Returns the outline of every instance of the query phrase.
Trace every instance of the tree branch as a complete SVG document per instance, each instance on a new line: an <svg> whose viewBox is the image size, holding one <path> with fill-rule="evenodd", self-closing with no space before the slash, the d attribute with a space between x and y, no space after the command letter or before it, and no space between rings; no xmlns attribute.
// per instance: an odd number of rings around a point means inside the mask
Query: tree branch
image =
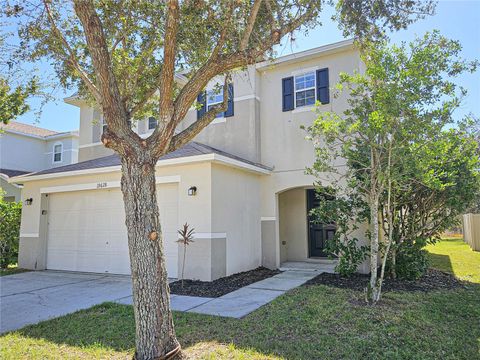
<svg viewBox="0 0 480 360"><path fill-rule="evenodd" d="M223 90L223 103L215 105L209 110L199 119L189 126L184 130L178 134L173 137L170 143L168 151L169 152L173 151L183 146L187 143L194 137L197 135L216 118L216 115L221 112L225 112L228 107L228 96L229 98L228 86L231 80L230 74L226 74L225 78Z"/></svg>
<svg viewBox="0 0 480 360"><path fill-rule="evenodd" d="M248 46L248 45L253 28L262 2L262 0L255 0L249 16L246 28L244 34L240 43L240 47L239 49L240 51L244 51Z"/></svg>
<svg viewBox="0 0 480 360"><path fill-rule="evenodd" d="M170 120L173 110L173 91L175 68L175 63L176 55L179 8L178 0L167 0L167 6L168 12L167 14L165 30L164 51L163 65L160 77L160 100L159 104L160 122L165 123ZM155 131L157 132L160 128L160 125Z"/></svg>
<svg viewBox="0 0 480 360"><path fill-rule="evenodd" d="M101 22L95 10L94 5L92 0L74 0L74 6L75 12L82 24L84 31L88 48L97 77L98 87L103 113L108 126L108 131L102 135L102 141L106 147L114 148L121 154L128 150L134 143L140 144L140 137L131 130L128 124L129 116L124 105L113 70L110 56ZM122 142L121 147L118 143L118 140Z"/></svg>
<svg viewBox="0 0 480 360"><path fill-rule="evenodd" d="M96 86L81 66L78 61L76 55L63 35L57 26L54 19L49 6L52 0L44 0L43 2L50 23L52 28L53 32L56 36L61 42L64 48L64 50L69 61L79 74L80 77L95 99L99 105L101 102L101 97L98 90Z"/></svg>

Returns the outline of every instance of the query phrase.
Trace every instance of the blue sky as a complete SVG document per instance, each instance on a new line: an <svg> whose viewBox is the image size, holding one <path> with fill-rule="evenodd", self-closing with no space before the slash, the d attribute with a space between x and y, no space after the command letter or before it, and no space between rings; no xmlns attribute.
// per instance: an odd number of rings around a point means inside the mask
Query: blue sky
<svg viewBox="0 0 480 360"><path fill-rule="evenodd" d="M465 1L459 0L446 1L439 1L435 15L415 23L406 30L391 34L391 40L396 43L403 41L411 41L417 36L421 36L426 32L437 28L446 37L460 41L463 47L462 57L471 60L480 58L480 0ZM17 119L18 121L58 131L65 131L78 129L79 123L79 108L63 103L62 99L71 93L64 94L60 91L56 93L57 101L48 103L43 109L42 116L38 119L34 113L38 108L40 102L35 99L31 101L32 110ZM278 54L283 55L304 50L342 40L344 38L335 23L330 20L333 10L328 8L321 16L323 26L309 32L307 36L298 35L294 42L286 44L279 48ZM480 116L480 70L473 74L468 74L458 78L457 83L465 87L468 91L468 95L454 117L458 119L469 113L473 113ZM51 68L47 64L42 66L41 71L52 72Z"/></svg>

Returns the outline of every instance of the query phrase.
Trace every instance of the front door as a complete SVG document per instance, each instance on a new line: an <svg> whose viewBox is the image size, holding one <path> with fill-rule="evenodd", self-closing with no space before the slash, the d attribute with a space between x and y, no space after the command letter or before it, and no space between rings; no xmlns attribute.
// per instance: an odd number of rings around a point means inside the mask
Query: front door
<svg viewBox="0 0 480 360"><path fill-rule="evenodd" d="M326 252L326 242L331 239L332 239L335 233L335 224L325 224L319 223L314 221L314 217L310 216L310 211L315 208L319 206L320 201L317 197L314 189L307 189L307 210L308 232L309 253L309 257L327 257L328 255Z"/></svg>

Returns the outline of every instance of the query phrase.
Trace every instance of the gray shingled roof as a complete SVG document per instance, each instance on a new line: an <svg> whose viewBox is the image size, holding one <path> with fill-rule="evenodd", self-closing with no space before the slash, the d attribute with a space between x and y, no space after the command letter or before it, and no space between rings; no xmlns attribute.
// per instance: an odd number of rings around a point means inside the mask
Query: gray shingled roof
<svg viewBox="0 0 480 360"><path fill-rule="evenodd" d="M7 177L11 177L23 175L30 173L30 171L26 171L9 169L1 169L0 167L0 174L6 175Z"/></svg>
<svg viewBox="0 0 480 360"><path fill-rule="evenodd" d="M241 162L259 167L268 170L272 169L268 167L242 158L214 148L206 145L195 142L191 142L176 151L169 153L159 159L162 160L187 157L200 155L213 154L221 155ZM99 158L73 164L49 169L33 173L27 176L32 176L48 174L61 173L74 171L116 166L121 165L120 159L118 155L114 154L109 156Z"/></svg>

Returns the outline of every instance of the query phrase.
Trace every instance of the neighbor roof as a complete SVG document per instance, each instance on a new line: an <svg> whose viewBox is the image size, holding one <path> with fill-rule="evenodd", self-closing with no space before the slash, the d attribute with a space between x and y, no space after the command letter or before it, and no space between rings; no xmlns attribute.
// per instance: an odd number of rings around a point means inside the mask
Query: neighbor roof
<svg viewBox="0 0 480 360"><path fill-rule="evenodd" d="M78 136L78 133L76 131L64 132L59 132L47 129L42 128L35 126L14 121L10 121L7 125L4 124L0 125L0 128L5 131L34 137L48 139L46 138L55 137L74 136Z"/></svg>
<svg viewBox="0 0 480 360"><path fill-rule="evenodd" d="M29 171L25 171L9 169L1 169L0 167L0 174L5 175L5 176L10 178L11 177L23 175L30 173Z"/></svg>
<svg viewBox="0 0 480 360"><path fill-rule="evenodd" d="M13 121L11 121L7 124L2 126L2 130L8 130L28 135L32 135L42 137L59 134L58 132L22 123Z"/></svg>
<svg viewBox="0 0 480 360"><path fill-rule="evenodd" d="M180 158L184 158L193 156L213 154L223 156L236 161L269 171L272 169L264 165L250 161L209 146L195 142L192 142L179 149L165 155L159 159L159 161ZM84 170L103 168L122 165L118 154L112 155L90 160L64 166L52 168L30 174L22 178L24 179L33 176L61 173L65 173Z"/></svg>

